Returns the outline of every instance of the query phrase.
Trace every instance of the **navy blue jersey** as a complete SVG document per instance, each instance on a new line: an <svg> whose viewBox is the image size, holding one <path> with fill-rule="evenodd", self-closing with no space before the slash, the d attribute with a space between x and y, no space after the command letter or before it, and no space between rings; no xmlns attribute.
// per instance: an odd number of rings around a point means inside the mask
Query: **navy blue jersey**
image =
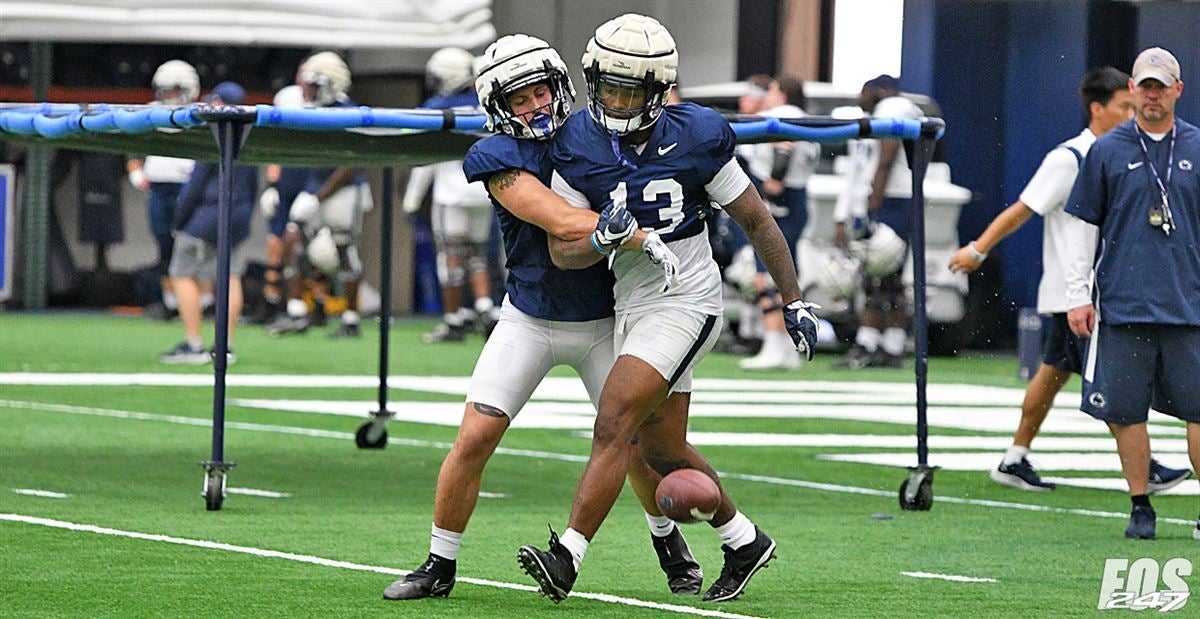
<svg viewBox="0 0 1200 619"><path fill-rule="evenodd" d="M1168 237L1159 227L1150 225L1150 210L1161 205L1160 193L1151 170L1152 164L1165 184L1170 135L1157 143L1142 132L1149 158L1143 155L1136 121L1128 121L1098 139L1085 158L1065 211L1100 227L1101 246L1096 265L1096 304L1102 321L1115 325L1156 324L1200 326L1200 169L1200 129L1176 118L1177 129L1168 200L1176 227Z"/></svg>
<svg viewBox="0 0 1200 619"><path fill-rule="evenodd" d="M316 194L332 174L336 171L337 167L328 167L306 168L307 176L303 185L303 190L309 193ZM351 179L347 181L346 185L357 184L361 184L366 182L365 176L361 170L356 170ZM354 103L347 99L342 99L329 107L340 107L344 108L357 107Z"/></svg>
<svg viewBox="0 0 1200 619"><path fill-rule="evenodd" d="M687 238L704 232L710 201L705 187L732 158L737 139L727 121L713 110L689 103L666 106L640 154L628 145L620 145L620 156L637 168L622 163L615 152L612 135L597 125L585 110L576 112L555 135L551 151L554 168L570 186L585 194L593 209L599 212L617 200L622 200L643 229L653 229L667 242Z"/></svg>
<svg viewBox="0 0 1200 619"><path fill-rule="evenodd" d="M545 320L580 322L610 317L614 314L613 289L614 280L603 261L586 269L565 271L554 266L550 256L545 231L516 217L493 198L504 239L508 271L506 290L510 301L524 313ZM522 170L535 175L548 187L551 175L547 145L540 141L515 139L506 135L492 135L472 145L462 166L469 181L486 183L494 174L506 170Z"/></svg>
<svg viewBox="0 0 1200 619"><path fill-rule="evenodd" d="M446 95L438 95L428 98L420 107L420 109L434 109L438 110L458 108L480 108L477 95L472 89L467 91Z"/></svg>

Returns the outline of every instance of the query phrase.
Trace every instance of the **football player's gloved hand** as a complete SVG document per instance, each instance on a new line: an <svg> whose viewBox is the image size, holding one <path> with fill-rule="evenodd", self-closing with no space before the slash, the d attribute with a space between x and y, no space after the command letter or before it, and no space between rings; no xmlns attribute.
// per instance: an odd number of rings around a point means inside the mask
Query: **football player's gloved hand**
<svg viewBox="0 0 1200 619"><path fill-rule="evenodd" d="M259 205L260 211L263 217L268 220L272 219L275 215L280 202L280 198L279 193L276 187L271 186L264 190L259 199Z"/></svg>
<svg viewBox="0 0 1200 619"><path fill-rule="evenodd" d="M600 215L596 228L591 237L592 244L600 253L607 254L614 249L619 247L633 237L638 228L637 221L624 206L609 205Z"/></svg>
<svg viewBox="0 0 1200 619"><path fill-rule="evenodd" d="M819 322L813 311L821 307L801 300L796 300L786 305L783 310L786 328L798 351L804 354L810 362L813 358L819 330Z"/></svg>
<svg viewBox="0 0 1200 619"><path fill-rule="evenodd" d="M662 292L666 292L676 283L679 266L679 259L675 254L656 233L647 232L642 245L643 252L647 255L651 262L662 269L665 277L665 282Z"/></svg>
<svg viewBox="0 0 1200 619"><path fill-rule="evenodd" d="M317 216L320 206L320 201L314 194L307 192L301 192L294 198L291 208L289 217L292 221L304 223L311 221Z"/></svg>

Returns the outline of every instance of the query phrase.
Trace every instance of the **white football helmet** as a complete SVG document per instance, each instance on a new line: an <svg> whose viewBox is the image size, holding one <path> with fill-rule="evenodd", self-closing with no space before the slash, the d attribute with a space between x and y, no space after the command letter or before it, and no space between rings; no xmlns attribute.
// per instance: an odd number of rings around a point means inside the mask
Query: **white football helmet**
<svg viewBox="0 0 1200 619"><path fill-rule="evenodd" d="M570 102L575 95L575 90L570 80L566 66L557 52L543 40L522 34L504 36L490 45L476 64L478 75L475 83L480 103L488 115L486 126L491 131L498 129L515 138L530 139L548 139L567 119L570 113ZM521 88L544 81L551 89L552 101L545 106L519 116L513 113L508 103L508 96Z"/></svg>
<svg viewBox="0 0 1200 619"><path fill-rule="evenodd" d="M426 84L428 91L440 95L447 95L465 91L473 85L475 76L473 68L474 56L466 50L458 47L447 47L437 51L431 56L426 65Z"/></svg>
<svg viewBox="0 0 1200 619"><path fill-rule="evenodd" d="M858 258L839 251L825 255L819 267L817 282L820 289L834 299L853 299L860 287L862 275L862 263Z"/></svg>
<svg viewBox="0 0 1200 619"><path fill-rule="evenodd" d="M316 87L315 98L310 102L319 107L327 107L332 105L340 99L344 98L351 85L351 72L340 56L333 52L327 51L313 54L302 65L299 72L299 80L301 84Z"/></svg>
<svg viewBox="0 0 1200 619"><path fill-rule="evenodd" d="M869 237L849 243L849 249L851 253L862 261L865 272L871 277L884 277L897 272L903 267L907 254L907 242L899 237L891 227L882 223L876 223L873 231Z"/></svg>
<svg viewBox="0 0 1200 619"><path fill-rule="evenodd" d="M661 23L650 17L631 13L613 19L600 26L588 43L582 59L583 71L588 90L588 110L594 121L606 130L625 135L653 125L662 113L670 90L675 84L679 57L673 38Z"/></svg>
<svg viewBox="0 0 1200 619"><path fill-rule="evenodd" d="M154 91L156 100L166 105L186 105L195 101L199 95L200 89L200 80L196 69L187 62L180 60L169 60L158 67L152 78L152 87Z"/></svg>

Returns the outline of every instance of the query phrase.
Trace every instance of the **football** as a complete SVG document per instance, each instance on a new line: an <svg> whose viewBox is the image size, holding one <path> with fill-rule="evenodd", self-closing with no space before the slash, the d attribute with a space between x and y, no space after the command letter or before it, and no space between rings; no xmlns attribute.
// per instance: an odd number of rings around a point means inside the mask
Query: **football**
<svg viewBox="0 0 1200 619"><path fill-rule="evenodd" d="M658 506L666 516L679 523L691 523L711 520L721 502L721 492L716 482L699 470L691 469L679 469L664 477L657 486L655 499Z"/></svg>

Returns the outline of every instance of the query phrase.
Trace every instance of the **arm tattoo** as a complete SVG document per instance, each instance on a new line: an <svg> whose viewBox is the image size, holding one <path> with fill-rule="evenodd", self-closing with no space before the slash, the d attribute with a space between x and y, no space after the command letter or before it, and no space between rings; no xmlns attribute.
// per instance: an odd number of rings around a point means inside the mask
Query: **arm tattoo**
<svg viewBox="0 0 1200 619"><path fill-rule="evenodd" d="M478 403L474 403L473 405L476 412L494 418L503 418L507 417L504 412L497 408L489 405Z"/></svg>
<svg viewBox="0 0 1200 619"><path fill-rule="evenodd" d="M489 184L495 191L502 191L508 189L516 182L519 172L511 169L494 174L489 180Z"/></svg>

